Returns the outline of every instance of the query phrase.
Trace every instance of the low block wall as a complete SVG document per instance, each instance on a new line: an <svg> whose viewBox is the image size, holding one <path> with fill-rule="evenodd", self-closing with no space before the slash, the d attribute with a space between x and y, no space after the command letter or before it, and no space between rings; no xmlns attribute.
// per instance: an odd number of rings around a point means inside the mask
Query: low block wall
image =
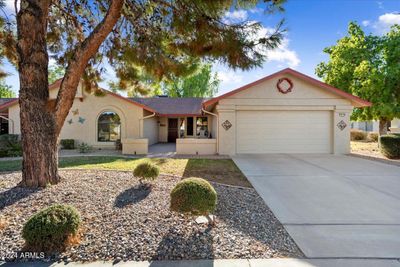
<svg viewBox="0 0 400 267"><path fill-rule="evenodd" d="M201 139L189 138L185 138L183 139L176 139L176 150L177 154L190 155L213 155L217 153L217 143L216 139Z"/></svg>
<svg viewBox="0 0 400 267"><path fill-rule="evenodd" d="M140 155L147 154L148 152L148 139L142 138L144 139L123 139L121 140L122 144L122 154Z"/></svg>
<svg viewBox="0 0 400 267"><path fill-rule="evenodd" d="M400 126L399 128L395 127L390 127L390 132L392 133L396 133L396 134L400 133Z"/></svg>

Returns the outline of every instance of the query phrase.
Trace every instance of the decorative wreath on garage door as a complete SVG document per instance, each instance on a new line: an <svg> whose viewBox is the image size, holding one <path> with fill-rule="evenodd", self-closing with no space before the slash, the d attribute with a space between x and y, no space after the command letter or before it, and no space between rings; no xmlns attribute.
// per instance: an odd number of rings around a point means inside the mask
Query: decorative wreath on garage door
<svg viewBox="0 0 400 267"><path fill-rule="evenodd" d="M292 91L293 85L292 81L288 78L280 78L277 83L277 88L281 93L286 94Z"/></svg>

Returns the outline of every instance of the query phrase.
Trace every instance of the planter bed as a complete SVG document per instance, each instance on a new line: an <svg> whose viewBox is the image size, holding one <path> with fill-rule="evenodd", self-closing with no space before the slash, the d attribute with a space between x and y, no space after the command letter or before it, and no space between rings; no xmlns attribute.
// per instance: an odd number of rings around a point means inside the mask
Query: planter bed
<svg viewBox="0 0 400 267"><path fill-rule="evenodd" d="M217 218L217 225L209 229L206 225L197 225L192 217L179 215L169 211L169 192L180 179L172 176L160 176L151 190L146 190L139 186L138 181L128 172L85 170L65 170L60 172L63 178L60 184L41 190L32 190L16 187L21 178L21 173L17 172L0 175L0 243L1 258L23 248L24 242L21 236L21 230L24 223L31 215L43 208L55 203L65 203L75 206L81 214L83 220L80 245L67 249L64 253L50 256L54 260L77 261L112 260L167 260L190 259L237 258L304 257L293 241L253 188L239 188L217 184L213 184L218 194L218 205L215 214Z"/></svg>

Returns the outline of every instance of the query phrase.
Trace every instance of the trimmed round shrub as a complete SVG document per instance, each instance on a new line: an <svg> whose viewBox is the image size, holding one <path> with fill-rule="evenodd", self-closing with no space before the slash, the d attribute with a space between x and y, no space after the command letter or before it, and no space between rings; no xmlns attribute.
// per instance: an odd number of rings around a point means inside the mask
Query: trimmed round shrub
<svg viewBox="0 0 400 267"><path fill-rule="evenodd" d="M73 139L62 139L61 138L60 143L63 149L75 149L75 140Z"/></svg>
<svg viewBox="0 0 400 267"><path fill-rule="evenodd" d="M139 178L139 182L142 183L143 180L152 181L156 179L159 175L159 167L149 162L143 162L136 166L136 167L133 172L134 176Z"/></svg>
<svg viewBox="0 0 400 267"><path fill-rule="evenodd" d="M171 199L170 207L172 211L183 213L188 213L194 215L207 215L215 210L217 202L217 194L215 190L211 184L207 181L203 179L199 178L188 178L179 182L172 190L170 195Z"/></svg>
<svg viewBox="0 0 400 267"><path fill-rule="evenodd" d="M393 159L400 158L400 135L395 134L392 134L388 135L384 135L379 137L380 149L382 154L388 158Z"/></svg>
<svg viewBox="0 0 400 267"><path fill-rule="evenodd" d="M73 206L56 204L42 210L31 217L25 224L22 231L22 236L26 243L27 247L43 251L58 251L66 248L69 238L73 237L77 234L81 221L80 214Z"/></svg>
<svg viewBox="0 0 400 267"><path fill-rule="evenodd" d="M355 129L351 129L350 133L351 137L351 141L358 141L365 140L367 137L367 133L363 131Z"/></svg>
<svg viewBox="0 0 400 267"><path fill-rule="evenodd" d="M379 137L379 133L374 132L370 132L367 137L368 141L374 142L378 142Z"/></svg>

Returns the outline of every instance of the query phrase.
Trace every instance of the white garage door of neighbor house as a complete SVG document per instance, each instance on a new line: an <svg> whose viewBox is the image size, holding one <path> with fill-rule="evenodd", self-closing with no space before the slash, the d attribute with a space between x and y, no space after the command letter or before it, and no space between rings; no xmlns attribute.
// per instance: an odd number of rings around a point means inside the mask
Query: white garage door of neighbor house
<svg viewBox="0 0 400 267"><path fill-rule="evenodd" d="M236 147L237 153L332 153L332 112L328 111L237 111L237 143Z"/></svg>

